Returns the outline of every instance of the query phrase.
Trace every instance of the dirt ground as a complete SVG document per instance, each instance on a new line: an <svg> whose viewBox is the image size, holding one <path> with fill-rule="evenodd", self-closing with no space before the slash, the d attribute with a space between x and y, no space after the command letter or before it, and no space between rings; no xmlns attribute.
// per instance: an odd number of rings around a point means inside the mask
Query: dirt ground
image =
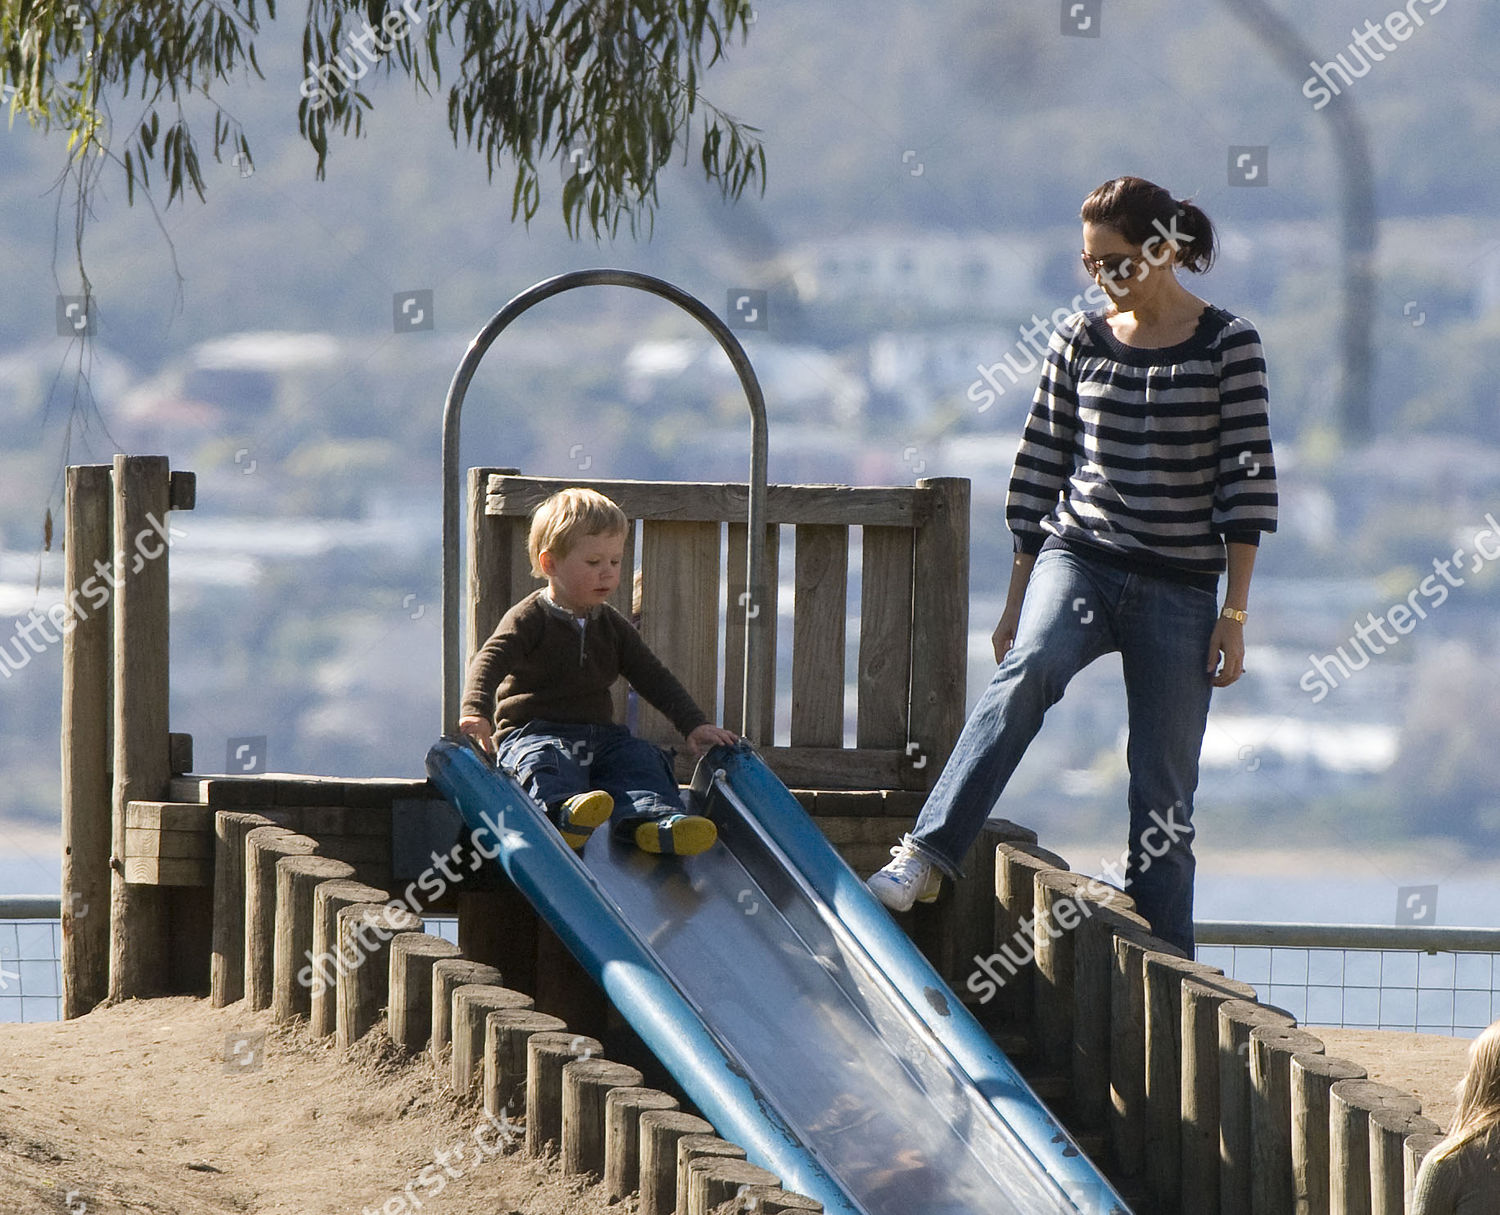
<svg viewBox="0 0 1500 1215"><path fill-rule="evenodd" d="M1352 1061L1366 1068L1370 1079L1415 1094L1421 1099L1423 1114L1448 1130L1457 1104L1455 1090L1466 1069L1470 1039L1404 1032L1324 1028L1308 1025L1307 1030L1324 1042L1327 1054Z"/></svg>
<svg viewBox="0 0 1500 1215"><path fill-rule="evenodd" d="M204 998L176 997L105 1007L75 1021L0 1025L0 1214L75 1215L266 1213L270 1215L408 1215L628 1215L636 1201L609 1206L601 1186L562 1176L557 1163L528 1159L515 1144L514 1127L497 1126L441 1088L428 1057L400 1058L382 1032L370 1035L346 1058L328 1041L314 1044L301 1023L290 1030L274 1025L268 1012L248 1013L242 1003L216 1010Z"/></svg>

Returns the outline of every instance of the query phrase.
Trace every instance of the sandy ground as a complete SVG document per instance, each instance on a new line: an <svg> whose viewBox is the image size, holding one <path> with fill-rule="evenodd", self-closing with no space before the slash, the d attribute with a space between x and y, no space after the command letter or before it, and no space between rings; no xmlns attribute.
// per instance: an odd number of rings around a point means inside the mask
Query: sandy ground
<svg viewBox="0 0 1500 1215"><path fill-rule="evenodd" d="M1370 1079L1417 1095L1421 1099L1423 1114L1448 1130L1457 1104L1455 1090L1466 1069L1470 1040L1418 1033L1329 1028L1306 1026L1308 1031L1323 1041L1328 1055L1350 1060L1366 1068Z"/></svg>
<svg viewBox="0 0 1500 1215"><path fill-rule="evenodd" d="M302 1024L287 1030L240 1004L214 1010L204 998L181 997L119 1004L70 1022L0 1024L0 1213L80 1215L250 1213L297 1215L378 1212L388 1215L626 1215L636 1204L607 1205L602 1187L563 1176L555 1163L527 1159L514 1144L514 1129L494 1126L476 1109L440 1089L427 1056L403 1060L380 1030L343 1058L329 1040L314 1045Z"/></svg>

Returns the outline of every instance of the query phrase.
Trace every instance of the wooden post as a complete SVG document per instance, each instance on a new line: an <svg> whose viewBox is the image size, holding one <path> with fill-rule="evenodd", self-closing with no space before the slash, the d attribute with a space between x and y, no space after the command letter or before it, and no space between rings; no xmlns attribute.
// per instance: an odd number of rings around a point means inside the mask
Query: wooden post
<svg viewBox="0 0 1500 1215"><path fill-rule="evenodd" d="M710 1133L687 1134L678 1140L676 1146L676 1210L681 1215L689 1210L689 1191L692 1174L695 1168L712 1161L722 1159L746 1159L745 1149Z"/></svg>
<svg viewBox="0 0 1500 1215"><path fill-rule="evenodd" d="M689 1176L688 1215L717 1215L723 1209L734 1211L762 1210L761 1206L750 1206L747 1201L751 1187L777 1188L780 1180L772 1173L741 1158L703 1158L694 1162Z"/></svg>
<svg viewBox="0 0 1500 1215"><path fill-rule="evenodd" d="M263 815L251 812L217 811L215 815L215 851L213 929L211 952L211 1005L222 1008L244 997L246 836L253 829L276 825Z"/></svg>
<svg viewBox="0 0 1500 1215"><path fill-rule="evenodd" d="M1034 874L1034 904L1033 945L1035 976L1033 999L1036 1037L1042 1062L1049 1073L1066 1074L1072 1072L1074 1036L1074 959L1076 930L1104 903L1113 901L1106 886L1085 875L1057 869L1042 869Z"/></svg>
<svg viewBox="0 0 1500 1215"><path fill-rule="evenodd" d="M1417 1175L1425 1157L1443 1141L1445 1136L1434 1133L1414 1134L1407 1137L1403 1146L1405 1208L1411 1211L1414 1201Z"/></svg>
<svg viewBox="0 0 1500 1215"><path fill-rule="evenodd" d="M1000 843L1035 843L1035 832L1004 819L988 820L961 864L966 877L954 885L951 898L939 900L935 908L939 922L933 926L931 951L935 954L934 964L945 980L961 995L967 990L966 981L982 958L990 952L997 931L996 872L996 849Z"/></svg>
<svg viewBox="0 0 1500 1215"><path fill-rule="evenodd" d="M108 594L107 580L98 571L110 572L113 550L111 466L84 465L67 468L65 519L65 601L72 627L63 631L62 747L62 1014L65 1020L83 1015L107 997L109 984L112 810L111 754L113 613L107 601L95 602L98 596Z"/></svg>
<svg viewBox="0 0 1500 1215"><path fill-rule="evenodd" d="M378 903L386 897L385 891L353 880L342 879L321 883L314 891L313 914L313 950L315 955L309 966L310 1001L309 1006L309 1032L316 1039L335 1034L337 1016L336 987L339 947L337 914L344 907L358 903Z"/></svg>
<svg viewBox="0 0 1500 1215"><path fill-rule="evenodd" d="M1294 1026L1294 1019L1283 1011L1247 1001L1225 1000L1218 1008L1219 1049L1218 1054L1220 1107L1220 1215L1251 1215L1251 1088L1249 1055L1251 1030L1258 1025Z"/></svg>
<svg viewBox="0 0 1500 1215"><path fill-rule="evenodd" d="M401 907L381 904L353 904L339 910L336 917L339 947L336 969L336 1044L341 1051L349 1049L374 1026L384 1008L389 989L389 942L397 933L423 931L423 920Z"/></svg>
<svg viewBox="0 0 1500 1215"><path fill-rule="evenodd" d="M531 1156L543 1156L549 1143L559 1143L561 1135L562 1095L562 1071L565 1065L575 1060L596 1057L602 1052L602 1045L597 1039L564 1031L531 1034L527 1042L528 1063L526 1095L526 1151Z"/></svg>
<svg viewBox="0 0 1500 1215"><path fill-rule="evenodd" d="M1250 1034L1251 1093L1251 1204L1253 1215L1284 1215L1294 1209L1290 1064L1293 1054L1314 1055L1325 1052L1323 1043L1312 1034L1288 1026L1262 1025L1253 1027Z"/></svg>
<svg viewBox="0 0 1500 1215"><path fill-rule="evenodd" d="M602 1178L605 1168L606 1129L605 1114L607 1095L614 1088L638 1088L644 1079L640 1071L626 1065L599 1058L589 1058L566 1063L562 1070L561 1142L562 1167L565 1174L592 1175Z"/></svg>
<svg viewBox="0 0 1500 1215"><path fill-rule="evenodd" d="M965 478L922 478L916 486L930 493L928 518L916 531L914 550L912 665L909 743L917 743L931 781L946 763L964 723L969 603L970 483Z"/></svg>
<svg viewBox="0 0 1500 1215"><path fill-rule="evenodd" d="M355 870L353 865L326 857L293 854L284 856L276 862L275 877L272 1007L275 1021L288 1021L297 1016L307 1017L310 1011L311 985L298 979L313 960L313 896L317 885L324 881L353 879Z"/></svg>
<svg viewBox="0 0 1500 1215"><path fill-rule="evenodd" d="M1290 1067L1292 1138L1293 1211L1298 1215L1326 1215L1329 1208L1329 1106L1331 1085L1341 1080L1368 1078L1365 1068L1346 1060L1324 1054L1293 1054Z"/></svg>
<svg viewBox="0 0 1500 1215"><path fill-rule="evenodd" d="M404 933L392 939L390 958L389 1030L392 1041L410 1054L427 1049L432 1036L432 969L437 960L458 957L458 946L432 933Z"/></svg>
<svg viewBox="0 0 1500 1215"><path fill-rule="evenodd" d="M113 468L114 635L113 758L109 995L111 1002L167 991L172 976L169 887L127 883L124 874L126 807L131 800L161 800L170 777L169 738L169 628L167 542L165 535L170 504L170 475L167 458L115 456Z"/></svg>
<svg viewBox="0 0 1500 1215"><path fill-rule="evenodd" d="M1372 1081L1351 1079L1335 1082L1330 1091L1330 1215L1364 1215L1372 1210L1372 1200L1369 1119L1372 1111L1418 1115L1421 1104L1415 1096Z"/></svg>
<svg viewBox="0 0 1500 1215"><path fill-rule="evenodd" d="M677 1110L679 1106L677 1099L659 1090L635 1086L614 1088L606 1094L605 1111L606 1134L604 1184L608 1202L618 1202L640 1189L640 1117L645 1110Z"/></svg>
<svg viewBox="0 0 1500 1215"><path fill-rule="evenodd" d="M493 966L470 960L466 956L435 961L432 969L431 1014L432 1027L431 1050L435 1064L442 1066L441 1052L451 1045L452 993L457 987L468 984L502 985L502 973Z"/></svg>
<svg viewBox="0 0 1500 1215"><path fill-rule="evenodd" d="M713 1126L702 1118L676 1110L650 1109L640 1115L640 1205L638 1215L672 1215L676 1208L677 1159L676 1148L678 1140L690 1134L712 1134Z"/></svg>
<svg viewBox="0 0 1500 1215"><path fill-rule="evenodd" d="M482 1085L486 1031L486 1018L490 1013L505 1010L531 1010L534 1002L529 995L495 984L465 984L454 989L452 996L452 1024L451 1087L460 1098L472 1097L476 1083Z"/></svg>
<svg viewBox="0 0 1500 1215"><path fill-rule="evenodd" d="M1109 1053L1111 1096L1110 1140L1117 1165L1125 1178L1139 1177L1145 1166L1146 1120L1146 1030L1144 976L1144 956L1154 951L1180 956L1175 948L1157 937L1126 928L1113 937L1115 956L1111 987L1111 1035Z"/></svg>
<svg viewBox="0 0 1500 1215"><path fill-rule="evenodd" d="M312 855L317 849L317 841L279 826L253 828L246 836L245 917L245 997L248 1008L258 1010L271 1007L274 977L274 950L276 923L276 865L282 857Z"/></svg>
<svg viewBox="0 0 1500 1215"><path fill-rule="evenodd" d="M744 1194L745 1199L759 1204L749 1209L760 1215L822 1215L823 1205L811 1198L775 1187L752 1186Z"/></svg>
<svg viewBox="0 0 1500 1215"><path fill-rule="evenodd" d="M1219 976L1186 976L1181 983L1181 1046L1182 1056L1180 1194L1195 1195L1203 1211L1218 1214L1220 1201L1220 1078L1218 1008L1227 1000L1253 1001L1256 993L1249 985Z"/></svg>
<svg viewBox="0 0 1500 1215"><path fill-rule="evenodd" d="M1156 1210L1165 1214L1179 1210L1184 1198L1181 1190L1183 1065L1182 1016L1182 985L1184 978L1222 978L1222 972L1206 964L1152 951L1143 956L1143 995L1145 1014L1145 1044L1144 1085L1147 1121L1145 1141L1146 1179ZM1193 1195L1194 1203L1202 1197Z"/></svg>
<svg viewBox="0 0 1500 1215"><path fill-rule="evenodd" d="M490 1012L485 1019L484 1074L484 1106L486 1113L497 1118L502 1114L519 1117L525 1110L528 1071L528 1041L534 1034L548 1032L562 1033L568 1028L561 1019L534 1010L511 1008Z"/></svg>
<svg viewBox="0 0 1500 1215"><path fill-rule="evenodd" d="M1404 1215L1406 1208L1404 1144L1409 1136L1428 1136L1440 1133L1438 1125L1430 1119L1401 1107L1371 1110L1368 1118L1371 1201L1371 1215Z"/></svg>
<svg viewBox="0 0 1500 1215"><path fill-rule="evenodd" d="M1110 1104L1109 1054L1111 1031L1111 987L1114 964L1114 936L1125 929L1148 934L1150 925L1132 909L1134 901L1120 891L1118 903L1100 907L1075 929L1073 948L1074 959L1073 1048L1071 1064L1071 1127L1082 1133L1102 1131L1107 1127Z"/></svg>
<svg viewBox="0 0 1500 1215"><path fill-rule="evenodd" d="M995 1018L1029 1037L1033 1029L1035 975L1033 930L1035 874L1046 869L1066 869L1068 864L1059 856L1035 845L1001 844L996 849L995 888L996 892L995 951L991 956L992 968L987 968L991 978L999 985L995 999Z"/></svg>

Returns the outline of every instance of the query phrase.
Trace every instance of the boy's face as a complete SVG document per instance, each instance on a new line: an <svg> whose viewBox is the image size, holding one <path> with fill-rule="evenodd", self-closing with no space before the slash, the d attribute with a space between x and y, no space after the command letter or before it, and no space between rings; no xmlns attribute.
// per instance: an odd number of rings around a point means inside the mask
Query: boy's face
<svg viewBox="0 0 1500 1215"><path fill-rule="evenodd" d="M539 555L541 567L548 578L551 597L561 606L578 614L586 613L590 608L607 600L619 584L625 537L622 532L614 535L596 534L579 538L565 557L558 559L547 549Z"/></svg>

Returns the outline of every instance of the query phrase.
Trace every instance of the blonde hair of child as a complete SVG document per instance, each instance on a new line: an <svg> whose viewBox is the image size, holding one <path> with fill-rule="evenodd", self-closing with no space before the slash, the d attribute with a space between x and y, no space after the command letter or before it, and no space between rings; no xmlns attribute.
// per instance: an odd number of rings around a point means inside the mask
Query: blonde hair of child
<svg viewBox="0 0 1500 1215"><path fill-rule="evenodd" d="M548 550L556 560L564 559L581 537L596 535L611 536L624 533L629 525L622 510L608 497L593 490L582 488L569 488L551 495L536 508L531 521L528 537L528 551L533 577L545 577L540 565L540 553Z"/></svg>
<svg viewBox="0 0 1500 1215"><path fill-rule="evenodd" d="M1494 1132L1500 1127L1500 1021L1495 1021L1472 1043L1468 1069L1459 1087L1459 1101L1452 1126L1444 1142L1434 1149L1434 1154L1440 1158L1448 1155L1469 1141L1490 1136L1492 1144Z"/></svg>

